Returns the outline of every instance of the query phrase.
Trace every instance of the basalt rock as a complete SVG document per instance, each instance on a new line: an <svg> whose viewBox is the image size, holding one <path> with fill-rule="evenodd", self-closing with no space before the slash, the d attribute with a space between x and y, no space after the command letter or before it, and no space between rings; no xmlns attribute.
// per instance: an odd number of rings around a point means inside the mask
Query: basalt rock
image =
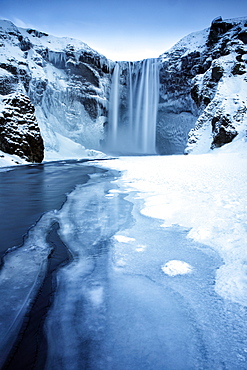
<svg viewBox="0 0 247 370"><path fill-rule="evenodd" d="M3 100L5 107L0 114L0 149L6 153L11 154L15 154L27 160L27 161L41 163L44 156L44 146L40 131L35 115L35 109L29 98L25 95L20 93L9 95L9 96Z"/></svg>
<svg viewBox="0 0 247 370"><path fill-rule="evenodd" d="M29 34L37 37L40 38L44 36L48 36L48 34L40 31L38 31L34 29L27 29L27 33L29 33Z"/></svg>
<svg viewBox="0 0 247 370"><path fill-rule="evenodd" d="M71 75L73 76L79 77L82 82L88 82L96 87L99 87L99 77L95 73L90 66L85 63L82 62L74 63L72 61L68 61L66 64L66 66L69 70Z"/></svg>
<svg viewBox="0 0 247 370"><path fill-rule="evenodd" d="M222 66L218 65L217 65L212 68L212 79L214 82L218 82L221 78L223 75L224 70Z"/></svg>
<svg viewBox="0 0 247 370"><path fill-rule="evenodd" d="M223 145L231 142L238 134L238 133L235 128L231 119L230 115L226 116L223 115L218 117L214 117L212 121L213 137L213 141L211 146L211 150L212 149L223 146Z"/></svg>
<svg viewBox="0 0 247 370"><path fill-rule="evenodd" d="M242 75L246 73L246 68L244 64L245 63L236 63L233 68L232 70L232 74L235 75Z"/></svg>
<svg viewBox="0 0 247 370"><path fill-rule="evenodd" d="M247 31L245 30L243 31L238 34L238 38L245 44L247 44Z"/></svg>
<svg viewBox="0 0 247 370"><path fill-rule="evenodd" d="M221 17L219 17L214 20L213 21L211 25L209 34L207 42L207 46L210 47L214 44L218 42L221 36L231 29L234 26L232 25L234 24L223 21Z"/></svg>

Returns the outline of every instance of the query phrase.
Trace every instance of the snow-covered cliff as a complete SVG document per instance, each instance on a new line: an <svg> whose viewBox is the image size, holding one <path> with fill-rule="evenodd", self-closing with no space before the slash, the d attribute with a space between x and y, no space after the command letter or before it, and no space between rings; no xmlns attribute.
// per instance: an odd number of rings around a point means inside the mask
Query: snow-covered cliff
<svg viewBox="0 0 247 370"><path fill-rule="evenodd" d="M1 148L4 152L21 157L31 162L42 162L44 155L44 146L38 123L34 114L35 110L29 99L26 95L20 93L16 93L2 99L3 107L0 117L0 134Z"/></svg>
<svg viewBox="0 0 247 370"><path fill-rule="evenodd" d="M157 143L160 152L165 153L183 152L186 145L185 153L201 153L230 142L238 135L245 136L247 125L247 76L246 72L247 64L247 18L243 18L223 21L220 17L212 22L211 27L202 31L190 34L181 40L171 49L162 55L161 84L161 96L159 110L159 116L157 124ZM166 141L168 145L164 145Z"/></svg>
<svg viewBox="0 0 247 370"><path fill-rule="evenodd" d="M57 157L64 152L64 145L69 146L72 152L76 150L80 152L81 156L86 155L84 148L99 149L104 131L103 127L106 119L108 89L109 91L109 71L111 63L104 57L80 41L64 38L55 37L30 29L25 30L17 27L9 21L0 21L0 107L4 108L6 97L13 98L17 92L28 97L35 108L35 114L45 145L45 156ZM20 125L16 130L21 131ZM2 145L0 149L4 150Z"/></svg>

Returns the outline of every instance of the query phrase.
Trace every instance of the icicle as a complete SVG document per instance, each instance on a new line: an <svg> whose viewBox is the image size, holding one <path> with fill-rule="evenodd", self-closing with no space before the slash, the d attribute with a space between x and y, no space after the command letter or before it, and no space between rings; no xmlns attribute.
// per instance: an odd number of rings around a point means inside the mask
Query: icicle
<svg viewBox="0 0 247 370"><path fill-rule="evenodd" d="M49 62L53 64L55 67L60 68L64 68L66 60L66 54L63 52L58 52L49 50L48 53L48 58Z"/></svg>

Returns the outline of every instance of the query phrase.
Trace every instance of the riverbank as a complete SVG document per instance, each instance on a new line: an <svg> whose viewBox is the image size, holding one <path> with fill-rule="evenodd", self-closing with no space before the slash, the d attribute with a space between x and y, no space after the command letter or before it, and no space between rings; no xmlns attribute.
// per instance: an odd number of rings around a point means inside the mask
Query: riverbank
<svg viewBox="0 0 247 370"><path fill-rule="evenodd" d="M13 338L17 338L17 350L11 353L8 363L37 363L41 368L56 369L58 365L68 370L75 369L146 369L150 370L196 368L210 369L219 368L242 370L246 368L247 329L246 318L246 272L247 162L246 142L242 141L220 150L201 155L126 157L96 162L61 161L40 165L22 166L0 173L13 190L7 192L8 186L2 186L3 211L11 206L17 221L25 212L19 212L18 201L32 205L34 213L44 206L42 215L28 232L21 247L7 254L0 276L0 291L4 303L0 308L1 347L8 351L14 343ZM30 329L37 327L36 313L49 296L52 300L50 306L45 303L38 332L22 338L23 318L35 319ZM68 250L59 268L54 265L56 254ZM44 288L44 298L38 308L36 304L48 277L49 289ZM35 336L38 343L40 356L33 355L37 348L29 343ZM58 248L53 255L53 242ZM85 183L80 183L85 175Z"/></svg>

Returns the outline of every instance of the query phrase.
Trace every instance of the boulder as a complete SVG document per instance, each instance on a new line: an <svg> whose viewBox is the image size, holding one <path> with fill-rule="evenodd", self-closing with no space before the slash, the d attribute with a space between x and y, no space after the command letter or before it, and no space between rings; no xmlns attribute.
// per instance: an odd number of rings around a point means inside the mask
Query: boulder
<svg viewBox="0 0 247 370"><path fill-rule="evenodd" d="M238 134L238 133L233 125L233 124L229 115L223 115L221 116L217 116L213 118L212 122L213 138L214 136L213 141L211 146L211 150L212 149L223 146L223 145L231 142Z"/></svg>
<svg viewBox="0 0 247 370"><path fill-rule="evenodd" d="M232 73L234 75L241 75L246 73L246 71L245 64L243 63L236 63L233 68Z"/></svg>
<svg viewBox="0 0 247 370"><path fill-rule="evenodd" d="M15 154L28 161L31 162L41 163L44 156L44 146L43 142L35 115L35 109L29 98L25 95L21 93L12 94L3 99L4 107L3 111L0 114L0 150L9 154Z"/></svg>

